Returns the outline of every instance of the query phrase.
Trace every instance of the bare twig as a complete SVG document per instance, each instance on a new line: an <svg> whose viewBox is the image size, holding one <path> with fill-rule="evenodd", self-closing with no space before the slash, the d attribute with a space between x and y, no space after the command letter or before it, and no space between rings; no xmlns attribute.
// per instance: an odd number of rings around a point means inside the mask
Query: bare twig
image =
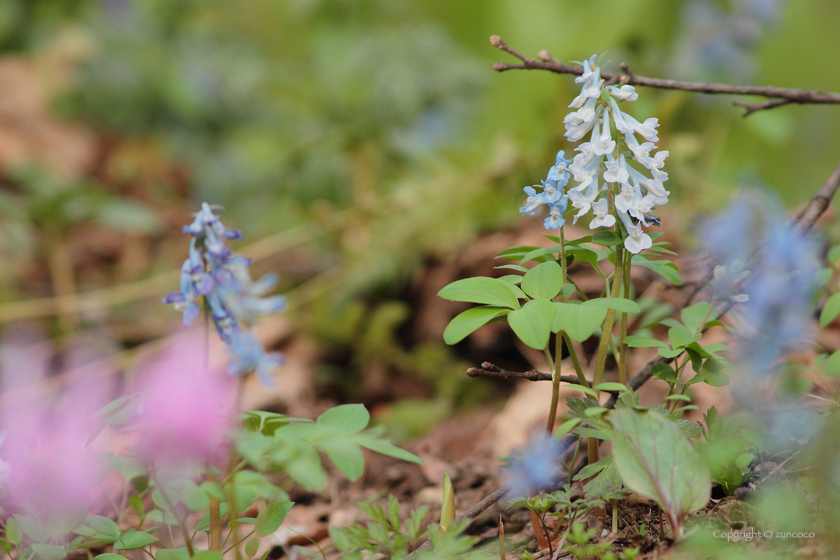
<svg viewBox="0 0 840 560"><path fill-rule="evenodd" d="M833 197L840 186L840 165L839 163L826 180L824 184L810 200L806 207L793 219L794 223L799 230L804 233L808 231L813 227L817 220L827 209Z"/></svg>
<svg viewBox="0 0 840 560"><path fill-rule="evenodd" d="M800 88L795 89L770 86L740 86L712 83L686 82L638 76L632 72L626 64L621 64L624 73L612 72L602 72L601 77L608 83L618 83L663 89L678 90L708 94L750 95L770 98L767 102L750 103L735 101L734 103L746 108L744 117L757 111L792 103L803 104L840 104L840 93L826 93ZM561 74L571 74L580 75L584 72L582 66L566 64L558 61L545 51L540 52L540 60L535 60L521 54L509 46L499 36L491 36L490 44L509 53L520 60L523 64L494 63L493 69L500 72L511 70L543 70Z"/></svg>
<svg viewBox="0 0 840 560"><path fill-rule="evenodd" d="M466 370L469 377L483 377L499 379L523 379L531 381L551 381L553 377L548 373L540 372L536 370L530 370L523 372L516 372L503 369L489 362L483 362L480 368L473 367ZM579 379L575 376L570 375L560 376L560 382L568 383L579 384Z"/></svg>

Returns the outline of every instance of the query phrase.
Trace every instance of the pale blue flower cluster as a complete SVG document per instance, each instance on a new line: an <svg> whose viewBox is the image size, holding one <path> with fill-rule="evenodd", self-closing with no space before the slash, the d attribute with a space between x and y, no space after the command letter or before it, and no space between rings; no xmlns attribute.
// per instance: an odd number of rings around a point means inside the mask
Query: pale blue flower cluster
<svg viewBox="0 0 840 560"><path fill-rule="evenodd" d="M745 321L752 332L743 336L740 360L744 371L760 374L768 373L776 369L783 354L802 342L813 315L817 273L819 269L818 246L814 239L800 232L788 221L786 212L776 198L759 191L748 191L723 212L719 218L706 225L703 232L703 239L710 254L722 261L722 265L733 270L733 274L719 274L716 282L744 283L742 285L712 285L716 293L739 293L733 300L745 302L741 308ZM742 271L743 263L750 270L748 275Z"/></svg>
<svg viewBox="0 0 840 560"><path fill-rule="evenodd" d="M266 296L277 286L278 278L273 272L253 281L249 271L250 259L232 252L224 241L242 238L241 231L225 228L208 203L203 203L193 222L183 228L183 232L192 236L188 257L181 269L180 291L169 293L162 301L166 304L174 304L176 309L183 311L183 322L185 326L191 325L201 312L202 297L219 336L233 354L229 368L230 373L236 375L255 372L266 385L272 386L271 371L282 362L282 355L275 353L267 353L249 328L259 316L281 312L286 306L286 299L279 295Z"/></svg>
<svg viewBox="0 0 840 560"><path fill-rule="evenodd" d="M533 187L524 188L528 198L524 207L519 211L532 216L543 203L549 205L549 216L545 221L546 228L558 228L564 225L563 215L570 205L577 210L572 223L591 212L595 215L589 225L591 229L614 226L618 217L627 233L623 246L634 255L652 246L652 238L641 228L659 224L658 218L651 213L655 208L668 202L669 193L662 184L668 180L668 174L663 170L669 151L656 151L658 120L651 117L641 122L620 108L619 103L634 101L639 97L632 85L606 86L594 54L590 59L582 62L583 72L575 81L583 84L581 92L568 107L575 109L564 118L567 140L579 144L572 162L565 159L563 150L558 153L556 163L550 170L546 180L542 182L543 190L539 195ZM570 175L578 185L567 188ZM644 168L650 176L636 169L634 165ZM640 143L636 135L642 136L644 142ZM588 133L589 141L581 142Z"/></svg>
<svg viewBox="0 0 840 560"><path fill-rule="evenodd" d="M542 192L538 193L533 187L525 187L524 191L528 196L525 206L519 209L521 213L527 215L534 215L539 208L544 204L548 205L549 215L544 222L546 229L557 229L565 223L563 215L568 207L569 199L565 192L564 188L567 184L570 176L568 166L571 162L564 157L565 153L561 150L557 153L555 165L550 168L546 179L541 181L542 185Z"/></svg>

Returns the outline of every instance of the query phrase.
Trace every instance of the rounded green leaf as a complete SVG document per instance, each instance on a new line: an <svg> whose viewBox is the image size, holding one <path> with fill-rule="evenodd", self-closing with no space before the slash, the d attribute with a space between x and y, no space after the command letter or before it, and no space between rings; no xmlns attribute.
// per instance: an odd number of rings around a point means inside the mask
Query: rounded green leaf
<svg viewBox="0 0 840 560"><path fill-rule="evenodd" d="M319 416L316 421L317 424L327 425L334 428L339 428L342 432L350 434L357 433L366 428L370 420L370 416L363 404L345 404L331 408Z"/></svg>
<svg viewBox="0 0 840 560"><path fill-rule="evenodd" d="M614 231L610 230L601 230L592 235L592 242L599 245L605 246L620 245L623 241L620 235Z"/></svg>
<svg viewBox="0 0 840 560"><path fill-rule="evenodd" d="M589 301L579 305L570 303L554 302L555 311L551 327L552 332L564 331L573 339L579 341L585 341L601 326L607 313L607 308L599 305L588 305Z"/></svg>
<svg viewBox="0 0 840 560"><path fill-rule="evenodd" d="M185 485L181 492L181 502L191 511L202 511L208 509L210 506L210 499L204 491L191 481L188 481Z"/></svg>
<svg viewBox="0 0 840 560"><path fill-rule="evenodd" d="M546 299L536 299L528 302L520 309L510 312L507 317L510 325L516 335L527 345L538 350L544 349L548 343L551 331L552 323L555 314L553 303Z"/></svg>
<svg viewBox="0 0 840 560"><path fill-rule="evenodd" d="M702 509L709 500L711 489L711 476L704 460L684 435L677 424L654 412L639 413L630 409L614 410L610 416L613 427L613 456L618 473L627 488L654 500L675 520L680 521L689 513Z"/></svg>
<svg viewBox="0 0 840 560"><path fill-rule="evenodd" d="M617 297L615 298L601 298L591 299L587 301L587 305L597 305L612 309L618 312L639 314L641 310L637 303L631 300L624 298Z"/></svg>
<svg viewBox="0 0 840 560"><path fill-rule="evenodd" d="M245 547L245 553L249 558L254 556L258 553L259 545L260 544L258 539L254 538L254 539L249 540Z"/></svg>
<svg viewBox="0 0 840 560"><path fill-rule="evenodd" d="M561 290L563 286L563 275L561 266L556 261L549 261L536 266L526 273L521 283L521 288L525 293L533 298L553 299Z"/></svg>
<svg viewBox="0 0 840 560"><path fill-rule="evenodd" d="M358 445L346 439L333 439L322 442L321 447L331 460L347 478L353 481L357 480L362 474L364 470L364 456Z"/></svg>
<svg viewBox="0 0 840 560"><path fill-rule="evenodd" d="M636 335L629 335L623 339L623 343L631 347L667 347L668 345L663 342L651 337Z"/></svg>
<svg viewBox="0 0 840 560"><path fill-rule="evenodd" d="M597 385L592 388L599 391L629 391L629 388L623 384L615 382L605 382Z"/></svg>
<svg viewBox="0 0 840 560"><path fill-rule="evenodd" d="M574 418L563 423L556 431L553 435L553 437L558 439L564 436L570 432L583 421L579 418Z"/></svg>
<svg viewBox="0 0 840 560"><path fill-rule="evenodd" d="M132 530L125 533L114 545L114 549L121 550L133 550L141 548L158 541L156 537L144 531L138 531Z"/></svg>
<svg viewBox="0 0 840 560"><path fill-rule="evenodd" d="M294 503L290 501L273 502L261 510L257 516L255 523L255 532L260 537L265 537L275 532L283 522Z"/></svg>
<svg viewBox="0 0 840 560"><path fill-rule="evenodd" d="M453 301L469 302L518 309L519 305L517 298L508 285L497 279L485 277L475 277L456 281L448 285L439 291L438 296Z"/></svg>
<svg viewBox="0 0 840 560"><path fill-rule="evenodd" d="M820 316L820 326L825 327L835 319L840 313L840 292L829 297L824 306Z"/></svg>
<svg viewBox="0 0 840 560"><path fill-rule="evenodd" d="M125 560L125 556L113 553L105 553L94 556L94 560Z"/></svg>
<svg viewBox="0 0 840 560"><path fill-rule="evenodd" d="M155 552L155 556L156 560L190 560L190 556L186 547L176 547L178 548L166 549L161 549Z"/></svg>
<svg viewBox="0 0 840 560"><path fill-rule="evenodd" d="M22 541L23 534L16 520L12 517L7 520L6 525L6 537L12 544L16 545Z"/></svg>
<svg viewBox="0 0 840 560"><path fill-rule="evenodd" d="M492 306L481 306L469 309L461 313L451 320L449 324L444 331L443 336L445 343L450 345L458 343L474 331L483 326L495 318L508 312L508 308Z"/></svg>
<svg viewBox="0 0 840 560"><path fill-rule="evenodd" d="M840 349L831 354L823 363L823 367L826 374L830 376L836 376L840 371Z"/></svg>

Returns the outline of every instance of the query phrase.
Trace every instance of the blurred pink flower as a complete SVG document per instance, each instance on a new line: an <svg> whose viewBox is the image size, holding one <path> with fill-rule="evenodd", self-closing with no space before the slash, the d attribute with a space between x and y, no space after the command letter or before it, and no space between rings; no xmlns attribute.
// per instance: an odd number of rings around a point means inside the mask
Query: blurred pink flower
<svg viewBox="0 0 840 560"><path fill-rule="evenodd" d="M4 439L0 448L0 471L3 475L0 490L4 507L14 504L45 519L54 514L86 513L89 501L105 475L107 467L105 457L89 444L97 420L91 416L113 397L109 364L90 342L72 346L65 361L65 372L59 377L47 377L52 351L50 343L34 330L24 327L11 327L6 331L0 344L0 431L4 432ZM62 390L54 390L59 383Z"/></svg>
<svg viewBox="0 0 840 560"><path fill-rule="evenodd" d="M134 422L139 432L139 440L135 447L137 457L147 465L155 464L159 467L176 467L198 461L216 459L225 449L234 418L234 380L222 372L206 371L206 348L201 336L186 335L182 337L159 358L141 367L138 387L140 394L140 410Z"/></svg>

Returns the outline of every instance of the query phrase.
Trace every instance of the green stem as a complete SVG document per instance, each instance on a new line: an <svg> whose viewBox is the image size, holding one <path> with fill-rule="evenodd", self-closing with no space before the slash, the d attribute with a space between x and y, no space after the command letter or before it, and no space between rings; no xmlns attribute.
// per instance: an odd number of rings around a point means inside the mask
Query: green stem
<svg viewBox="0 0 840 560"><path fill-rule="evenodd" d="M555 336L554 366L551 371L552 377L552 391L549 415L547 422L547 431L549 434L553 432L555 424L559 399L560 379L563 345L563 339L562 335L559 331ZM564 227L561 227L559 231L561 269L562 273L562 286L566 284L567 272L566 253L565 246ZM561 294L559 297L560 301L564 301L565 297Z"/></svg>
<svg viewBox="0 0 840 560"><path fill-rule="evenodd" d="M568 348L576 374L581 385L585 387L589 387L589 384L585 377L579 360L571 340L567 333L565 331L561 331L563 337L566 343L566 347Z"/></svg>
<svg viewBox="0 0 840 560"><path fill-rule="evenodd" d="M611 335L615 314L614 309L608 309L604 322L601 339L596 359L596 365L593 377L593 387L601 383L605 366L607 350L608 350L611 342ZM617 245L615 252L615 268L610 296L614 298L619 296L622 281L623 263L622 259L623 255L623 245ZM588 451L589 463L593 464L599 460L599 443L597 439L593 438L588 438Z"/></svg>
<svg viewBox="0 0 840 560"><path fill-rule="evenodd" d="M547 425L547 431L550 435L553 432L556 419L559 397L559 393L561 374L560 375L563 344L563 338L560 332L555 337L555 366L552 370L552 391L550 409Z"/></svg>
<svg viewBox="0 0 840 560"><path fill-rule="evenodd" d="M607 351L611 342L610 338L615 316L615 310L608 309L603 326L601 339L596 360L596 365L593 377L593 387L601 383L605 366ZM615 268L610 295L613 298L619 297L622 282L623 262L623 245L617 245L615 252Z"/></svg>
<svg viewBox="0 0 840 560"><path fill-rule="evenodd" d="M155 485L160 492L170 511L169 511L176 520L185 539L188 556L192 557L195 555L190 536L183 518L174 512L175 506L171 501L165 490L154 473L150 473Z"/></svg>
<svg viewBox="0 0 840 560"><path fill-rule="evenodd" d="M623 342L627 335L628 325L628 316L626 312L621 313L621 342L618 361L619 367L619 383L626 385L627 381L626 364L626 357L627 345ZM630 273L632 256L624 262L624 283L623 298L630 300Z"/></svg>
<svg viewBox="0 0 840 560"><path fill-rule="evenodd" d="M578 458L579 452L581 448L581 441L582 440L578 439L575 451L572 458L571 462L568 467L567 471L569 474L570 477Z"/></svg>

